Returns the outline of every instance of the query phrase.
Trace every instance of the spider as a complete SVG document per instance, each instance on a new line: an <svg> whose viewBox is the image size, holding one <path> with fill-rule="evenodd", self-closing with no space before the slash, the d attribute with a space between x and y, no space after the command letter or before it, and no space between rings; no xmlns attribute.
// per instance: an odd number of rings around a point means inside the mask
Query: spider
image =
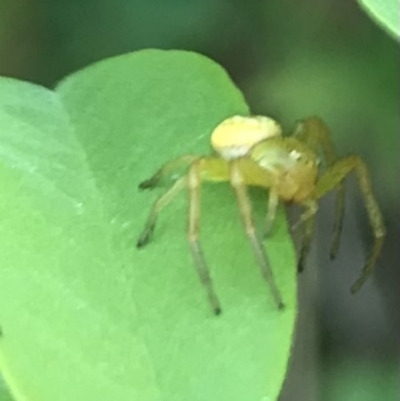
<svg viewBox="0 0 400 401"><path fill-rule="evenodd" d="M332 190L337 188L336 214L330 258L335 256L338 248L344 210L344 192L343 181L349 173L354 170L364 201L374 236L373 248L360 276L351 287L351 293L357 292L371 273L382 248L385 233L385 229L380 210L372 191L368 168L357 154L337 159L329 130L322 120L316 117L311 117L299 122L291 136L283 136L281 126L271 118L263 116L235 116L225 119L211 133L211 145L214 151L214 155L202 156L187 154L166 163L150 178L139 185L140 189L152 188L158 185L161 179L184 165L187 169L186 174L176 180L172 187L157 199L153 204L145 226L137 242L137 248L147 244L153 232L159 212L187 187L189 196L188 239L195 266L201 282L205 287L210 304L216 316L221 313L221 304L214 289L210 273L199 242L200 190L203 181L220 182L229 181L235 193L243 225L264 279L268 285L277 307L282 310L284 303L268 262L268 258L253 222L251 205L247 190L247 186L257 186L270 191L264 228L264 238L271 231L279 202L294 203L303 207L303 211L293 228L303 225L303 235L297 269L301 271L314 234L315 220L319 199ZM322 153L325 169L320 168L318 153Z"/></svg>

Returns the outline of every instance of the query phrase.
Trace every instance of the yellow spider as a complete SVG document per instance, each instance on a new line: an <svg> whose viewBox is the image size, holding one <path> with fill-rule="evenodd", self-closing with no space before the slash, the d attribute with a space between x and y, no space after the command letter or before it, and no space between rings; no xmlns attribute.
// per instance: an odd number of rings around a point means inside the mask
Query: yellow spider
<svg viewBox="0 0 400 401"><path fill-rule="evenodd" d="M359 156L354 155L337 159L328 129L319 118L311 117L297 124L292 136L284 137L280 125L272 119L264 116L233 116L221 122L211 133L211 143L216 154L208 156L184 155L165 164L150 178L139 185L141 189L151 188L157 185L161 179L179 167L187 166L188 172L176 181L171 188L154 202L145 226L137 242L138 247L144 246L149 240L153 232L158 214L182 189L187 188L189 195L188 237L192 254L199 277L206 290L210 304L215 314L221 314L221 305L214 289L209 271L198 238L200 211L200 189L202 181L229 181L235 192L244 227L263 276L269 286L276 305L280 309L284 307L284 303L276 284L264 249L252 221L252 210L247 191L247 185L261 187L269 190L269 198L265 226L265 236L269 233L274 221L279 201L297 203L305 208L294 228L304 223L304 232L300 253L298 269L301 271L314 234L315 218L318 207L318 200L334 188L338 187L337 206L331 257L335 256L338 247L344 208L344 189L341 181L354 169L361 190L375 239L372 251L358 279L350 289L354 293L358 291L371 273L381 250L385 234L385 229L380 210L372 192L369 174L366 165ZM321 149L324 159L325 170L319 175L319 161L318 154Z"/></svg>

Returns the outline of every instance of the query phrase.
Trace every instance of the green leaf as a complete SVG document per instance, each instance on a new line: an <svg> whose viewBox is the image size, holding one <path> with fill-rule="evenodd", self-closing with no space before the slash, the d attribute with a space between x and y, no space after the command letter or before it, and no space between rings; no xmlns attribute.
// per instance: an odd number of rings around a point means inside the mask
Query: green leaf
<svg viewBox="0 0 400 401"><path fill-rule="evenodd" d="M398 0L358 0L363 9L383 28L390 34L395 38L400 39L400 6Z"/></svg>
<svg viewBox="0 0 400 401"><path fill-rule="evenodd" d="M234 114L248 114L247 105L224 71L205 57L186 52L149 50L126 55L101 62L72 75L58 86L55 93L29 84L8 80L0 80L0 136L0 171L2 186L0 205L0 324L4 331L0 343L0 365L17 401L123 401L127 400L160 401L191 400L245 401L276 400L284 378L291 347L296 311L296 287L295 256L283 213L279 215L275 232L266 245L277 281L287 306L283 312L277 310L262 279L241 226L232 192L227 184L206 184L202 193L201 241L224 309L220 318L213 315L195 271L186 240L186 196L181 196L161 214L152 243L138 251L135 244L153 200L163 189L147 192L138 192L137 184L152 174L163 162L183 153L208 153L210 132L218 122ZM258 190L252 191L257 221L263 222L266 194Z"/></svg>
<svg viewBox="0 0 400 401"><path fill-rule="evenodd" d="M4 382L0 375L0 401L13 401Z"/></svg>

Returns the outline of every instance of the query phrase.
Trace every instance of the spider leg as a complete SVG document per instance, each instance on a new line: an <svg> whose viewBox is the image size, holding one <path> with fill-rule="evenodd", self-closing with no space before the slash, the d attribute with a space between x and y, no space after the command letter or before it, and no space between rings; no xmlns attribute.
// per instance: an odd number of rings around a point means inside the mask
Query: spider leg
<svg viewBox="0 0 400 401"><path fill-rule="evenodd" d="M265 238L270 234L276 217L277 209L279 202L279 198L277 192L272 188L271 187L269 194L268 206L263 237Z"/></svg>
<svg viewBox="0 0 400 401"><path fill-rule="evenodd" d="M315 218L315 215L318 209L318 205L316 201L312 199L304 202L303 204L306 208L306 209L300 216L298 220L291 228L293 231L299 228L299 226L311 219Z"/></svg>
<svg viewBox="0 0 400 401"><path fill-rule="evenodd" d="M297 222L292 226L291 230L296 230L300 225L304 225L304 229L302 241L298 263L298 272L300 273L304 271L305 261L311 247L312 240L314 235L315 227L315 221L316 213L318 209L318 203L313 199L303 202L303 206L307 208L300 216Z"/></svg>
<svg viewBox="0 0 400 401"><path fill-rule="evenodd" d="M139 189L148 189L153 188L158 185L161 180L166 176L172 173L173 171L185 166L192 164L199 156L188 154L179 157L164 164L153 176L139 184Z"/></svg>
<svg viewBox="0 0 400 401"><path fill-rule="evenodd" d="M331 139L330 130L320 118L316 117L310 117L299 123L298 124L295 129L295 135L304 142L312 149L316 152L320 148L323 154L327 168L334 164L337 158L333 143ZM336 201L336 208L330 256L332 260L336 255L339 247L340 239L343 223L345 199L345 190L344 186L341 182L338 186Z"/></svg>
<svg viewBox="0 0 400 401"><path fill-rule="evenodd" d="M316 198L319 199L342 182L349 173L354 170L361 191L368 215L374 238L374 242L372 250L369 256L360 276L351 287L351 292L356 293L362 286L372 272L382 248L386 231L378 204L373 194L371 184L370 178L367 167L360 157L355 155L340 159L333 164L320 178L317 184L316 191Z"/></svg>
<svg viewBox="0 0 400 401"><path fill-rule="evenodd" d="M212 279L199 242L199 231L200 209L201 181L199 169L199 164L195 163L191 166L188 175L189 205L188 234L188 238L192 255L195 263L195 266L201 282L206 289L209 301L215 314L218 315L221 313L221 307L220 302L213 287Z"/></svg>
<svg viewBox="0 0 400 401"><path fill-rule="evenodd" d="M304 271L305 261L307 257L311 247L312 240L314 236L315 228L315 216L313 216L306 221L304 225L304 230L298 263L298 272L300 273Z"/></svg>
<svg viewBox="0 0 400 401"><path fill-rule="evenodd" d="M284 305L281 295L277 286L271 269L269 265L268 259L262 244L258 238L255 229L252 219L252 208L248 197L245 183L238 164L238 160L233 160L230 164L230 181L236 195L239 207L239 209L246 233L252 247L255 256L261 268L261 271L263 276L270 288L273 297L276 304L279 309L283 309Z"/></svg>
<svg viewBox="0 0 400 401"><path fill-rule="evenodd" d="M153 204L144 228L138 239L137 243L137 247L142 247L147 244L154 230L156 222L159 212L175 198L181 190L187 186L186 181L187 181L186 176L177 180L170 189L158 198Z"/></svg>

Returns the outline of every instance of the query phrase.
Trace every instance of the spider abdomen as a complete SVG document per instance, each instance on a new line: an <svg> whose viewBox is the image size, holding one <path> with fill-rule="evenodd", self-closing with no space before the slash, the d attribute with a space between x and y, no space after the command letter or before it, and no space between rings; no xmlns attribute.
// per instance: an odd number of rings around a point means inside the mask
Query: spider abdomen
<svg viewBox="0 0 400 401"><path fill-rule="evenodd" d="M220 156L226 160L230 160L245 156L253 145L269 138L279 136L283 133L279 124L274 120L268 117L262 116L238 116L238 115L227 119L220 123L213 131L211 137L211 144L213 148Z"/></svg>

